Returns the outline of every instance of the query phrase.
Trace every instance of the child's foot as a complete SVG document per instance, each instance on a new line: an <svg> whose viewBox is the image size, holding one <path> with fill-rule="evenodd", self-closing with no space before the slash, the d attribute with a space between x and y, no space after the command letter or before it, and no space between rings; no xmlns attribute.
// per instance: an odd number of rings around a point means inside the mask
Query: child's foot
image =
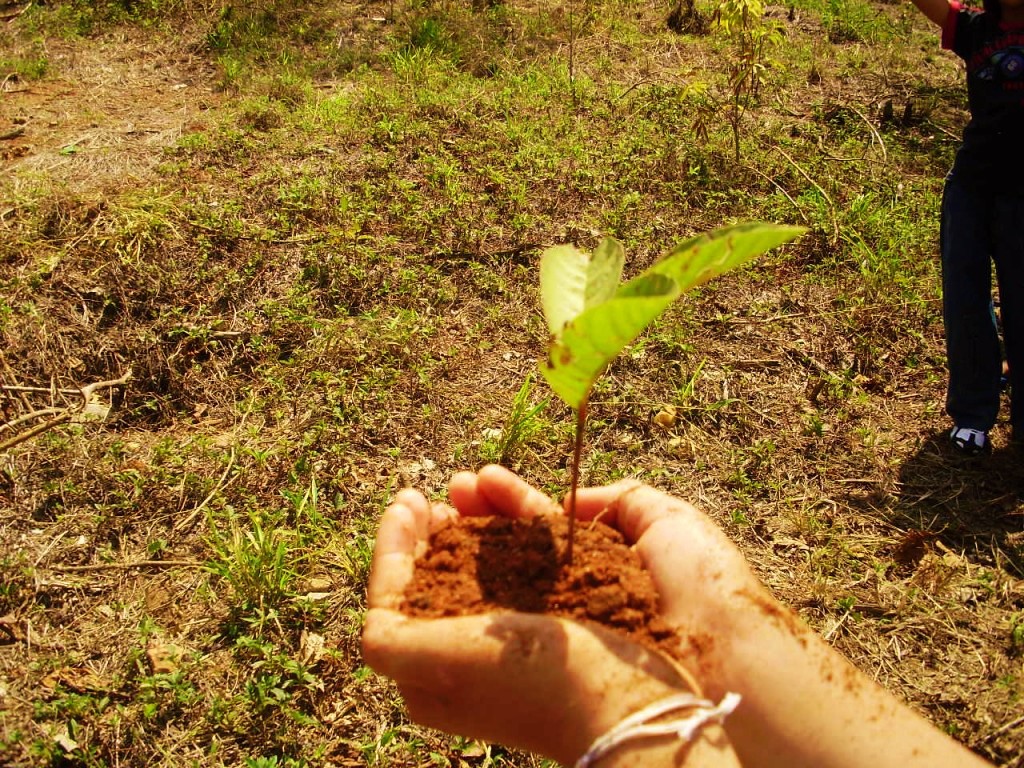
<svg viewBox="0 0 1024 768"><path fill-rule="evenodd" d="M974 456L990 452L991 448L986 431L960 427L954 427L950 433L949 437L951 444L956 451L965 455Z"/></svg>

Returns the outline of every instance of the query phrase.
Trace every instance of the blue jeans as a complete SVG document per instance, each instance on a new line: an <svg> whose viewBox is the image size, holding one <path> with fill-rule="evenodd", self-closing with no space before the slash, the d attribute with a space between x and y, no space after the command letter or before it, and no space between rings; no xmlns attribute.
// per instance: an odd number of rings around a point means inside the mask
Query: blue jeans
<svg viewBox="0 0 1024 768"><path fill-rule="evenodd" d="M953 175L947 178L942 202L941 239L943 306L949 373L946 410L957 426L987 431L995 424L1000 402L1001 348L992 308L992 265L994 261L999 292L1004 347L1010 370L1011 393L1022 393L1019 408L1012 401L1010 419L1018 438L1024 435L1024 197L995 194L964 187Z"/></svg>

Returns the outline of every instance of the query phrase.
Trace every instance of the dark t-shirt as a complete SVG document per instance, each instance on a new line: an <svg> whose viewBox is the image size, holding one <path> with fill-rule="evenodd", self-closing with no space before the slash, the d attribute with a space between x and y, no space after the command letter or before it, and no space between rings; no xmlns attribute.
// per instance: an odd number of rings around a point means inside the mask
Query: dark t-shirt
<svg viewBox="0 0 1024 768"><path fill-rule="evenodd" d="M992 25L981 11L964 9L954 1L942 32L942 45L956 54L966 62L968 99L971 119L964 132L962 145L956 156L953 173L961 183L985 188L993 192L1024 194L1024 26Z"/></svg>

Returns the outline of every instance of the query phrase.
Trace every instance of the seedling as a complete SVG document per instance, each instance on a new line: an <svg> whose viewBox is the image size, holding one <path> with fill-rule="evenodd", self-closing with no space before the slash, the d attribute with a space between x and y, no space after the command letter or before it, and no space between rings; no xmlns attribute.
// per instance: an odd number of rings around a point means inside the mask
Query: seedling
<svg viewBox="0 0 1024 768"><path fill-rule="evenodd" d="M568 563L572 563L578 481L589 397L596 380L614 358L683 293L798 236L804 230L800 227L747 223L714 230L679 244L645 271L625 283L620 283L624 262L623 248L616 240L606 237L590 255L570 245L553 246L542 254L540 273L541 303L550 334L547 359L539 367L555 394L574 410L576 418L569 511Z"/></svg>

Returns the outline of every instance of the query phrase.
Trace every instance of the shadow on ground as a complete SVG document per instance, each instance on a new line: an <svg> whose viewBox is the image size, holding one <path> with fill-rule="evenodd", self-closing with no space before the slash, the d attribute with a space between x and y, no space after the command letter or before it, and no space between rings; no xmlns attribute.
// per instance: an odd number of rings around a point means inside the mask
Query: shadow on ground
<svg viewBox="0 0 1024 768"><path fill-rule="evenodd" d="M986 565L1002 565L1019 577L1024 576L1024 447L998 444L990 455L971 457L959 455L949 444L947 434L944 430L926 437L917 452L904 463L899 472L897 518L892 522L910 528L923 539L938 539L952 549Z"/></svg>

